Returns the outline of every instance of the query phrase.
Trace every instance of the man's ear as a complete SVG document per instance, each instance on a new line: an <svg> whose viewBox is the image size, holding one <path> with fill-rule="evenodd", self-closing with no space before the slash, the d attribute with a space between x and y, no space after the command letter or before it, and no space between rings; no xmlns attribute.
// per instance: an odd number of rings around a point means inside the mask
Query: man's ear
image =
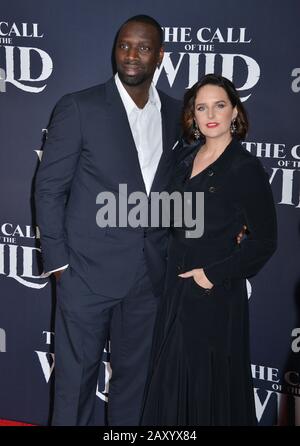
<svg viewBox="0 0 300 446"><path fill-rule="evenodd" d="M157 64L158 69L159 68L163 59L164 55L164 49L165 48L161 47L159 53L159 60Z"/></svg>

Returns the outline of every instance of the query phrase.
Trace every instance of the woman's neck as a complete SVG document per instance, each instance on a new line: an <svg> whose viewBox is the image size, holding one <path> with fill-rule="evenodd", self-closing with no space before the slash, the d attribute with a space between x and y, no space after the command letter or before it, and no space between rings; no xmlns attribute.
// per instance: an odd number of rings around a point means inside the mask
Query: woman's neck
<svg viewBox="0 0 300 446"><path fill-rule="evenodd" d="M204 155L204 153L209 157L218 157L226 148L229 145L232 140L232 136L231 135L226 138L219 139L213 138L206 138L206 143L202 146L201 150Z"/></svg>

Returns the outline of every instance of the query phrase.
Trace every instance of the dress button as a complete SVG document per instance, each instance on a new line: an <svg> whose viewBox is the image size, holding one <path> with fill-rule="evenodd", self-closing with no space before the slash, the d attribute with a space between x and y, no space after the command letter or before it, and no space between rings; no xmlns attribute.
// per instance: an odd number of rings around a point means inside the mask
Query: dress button
<svg viewBox="0 0 300 446"><path fill-rule="evenodd" d="M211 193L213 193L217 190L216 189L214 186L210 186L212 187L209 187L208 191Z"/></svg>
<svg viewBox="0 0 300 446"><path fill-rule="evenodd" d="M214 172L211 168L210 170L209 168L208 173L209 176L213 176L214 174Z"/></svg>

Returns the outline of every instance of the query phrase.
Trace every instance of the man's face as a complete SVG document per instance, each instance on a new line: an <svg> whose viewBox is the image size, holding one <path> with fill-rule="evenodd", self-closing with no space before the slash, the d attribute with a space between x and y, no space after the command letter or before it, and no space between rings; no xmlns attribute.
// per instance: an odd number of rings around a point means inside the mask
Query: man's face
<svg viewBox="0 0 300 446"><path fill-rule="evenodd" d="M163 50L160 46L158 33L153 25L137 22L129 22L122 27L118 36L115 49L115 59L118 73L120 78L123 83L129 86L137 86L148 80L152 80L156 67L161 63L163 56Z"/></svg>

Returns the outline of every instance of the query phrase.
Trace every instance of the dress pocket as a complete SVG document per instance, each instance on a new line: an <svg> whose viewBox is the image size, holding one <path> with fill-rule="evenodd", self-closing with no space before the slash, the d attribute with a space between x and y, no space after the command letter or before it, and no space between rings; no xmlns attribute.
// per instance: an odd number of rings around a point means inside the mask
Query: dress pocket
<svg viewBox="0 0 300 446"><path fill-rule="evenodd" d="M191 285L192 289L194 289L198 294L206 296L210 296L214 291L214 287L210 289L205 288L199 285L198 284L192 276L191 279Z"/></svg>

